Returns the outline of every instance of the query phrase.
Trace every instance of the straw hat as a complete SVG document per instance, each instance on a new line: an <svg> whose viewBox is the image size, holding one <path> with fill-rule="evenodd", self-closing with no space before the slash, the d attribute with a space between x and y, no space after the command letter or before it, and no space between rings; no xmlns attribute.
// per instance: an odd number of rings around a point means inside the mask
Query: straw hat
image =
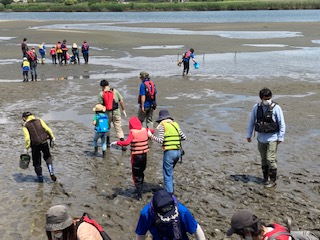
<svg viewBox="0 0 320 240"><path fill-rule="evenodd" d="M101 104L97 104L93 109L94 112L105 112L106 111L106 107Z"/></svg>

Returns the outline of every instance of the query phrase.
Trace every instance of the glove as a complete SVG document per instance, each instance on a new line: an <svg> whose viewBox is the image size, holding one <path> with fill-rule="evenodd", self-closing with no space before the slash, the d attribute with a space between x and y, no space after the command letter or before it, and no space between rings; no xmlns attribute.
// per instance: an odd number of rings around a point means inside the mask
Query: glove
<svg viewBox="0 0 320 240"><path fill-rule="evenodd" d="M117 145L117 141L114 141L110 143L110 147L111 146Z"/></svg>
<svg viewBox="0 0 320 240"><path fill-rule="evenodd" d="M124 109L122 112L125 118L127 117L126 111Z"/></svg>

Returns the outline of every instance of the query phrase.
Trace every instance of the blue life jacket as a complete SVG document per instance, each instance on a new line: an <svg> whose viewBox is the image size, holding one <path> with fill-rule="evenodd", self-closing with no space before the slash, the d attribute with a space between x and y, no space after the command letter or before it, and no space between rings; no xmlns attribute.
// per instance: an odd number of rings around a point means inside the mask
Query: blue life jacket
<svg viewBox="0 0 320 240"><path fill-rule="evenodd" d="M97 131L95 132L101 133L105 133L109 131L109 124L108 115L105 113L101 113L97 114L98 117L95 129Z"/></svg>

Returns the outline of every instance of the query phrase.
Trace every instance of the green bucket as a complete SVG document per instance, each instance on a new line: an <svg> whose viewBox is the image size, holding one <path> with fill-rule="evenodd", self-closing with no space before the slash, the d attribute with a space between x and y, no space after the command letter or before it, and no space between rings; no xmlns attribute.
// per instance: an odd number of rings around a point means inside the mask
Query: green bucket
<svg viewBox="0 0 320 240"><path fill-rule="evenodd" d="M20 156L20 160L19 167L22 169L27 169L29 165L31 158L32 157L28 154L21 154Z"/></svg>

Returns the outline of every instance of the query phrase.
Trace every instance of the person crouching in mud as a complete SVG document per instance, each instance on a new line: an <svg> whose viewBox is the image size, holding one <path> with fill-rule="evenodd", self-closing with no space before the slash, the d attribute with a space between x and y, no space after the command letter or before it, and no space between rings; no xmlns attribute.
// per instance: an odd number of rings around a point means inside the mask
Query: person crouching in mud
<svg viewBox="0 0 320 240"><path fill-rule="evenodd" d="M43 153L43 157L46 162L49 172L52 181L56 181L56 176L54 175L53 162L53 158L51 155L48 142L47 141L48 137L53 145L55 138L51 130L43 120L39 118L35 118L33 114L29 112L25 112L22 114L23 124L23 131L25 139L25 152L28 153L31 147L31 149L33 164L36 173L38 177L38 180L41 184L43 181L41 162L41 152Z"/></svg>
<svg viewBox="0 0 320 240"><path fill-rule="evenodd" d="M148 204L144 206L140 213L140 217L136 229L136 240L145 240L145 235L149 230L152 235L152 239L157 240L171 239L180 240L189 240L187 233L194 235L196 240L205 240L205 236L202 229L186 206L178 202L176 198L163 189L156 192L151 200Z"/></svg>

